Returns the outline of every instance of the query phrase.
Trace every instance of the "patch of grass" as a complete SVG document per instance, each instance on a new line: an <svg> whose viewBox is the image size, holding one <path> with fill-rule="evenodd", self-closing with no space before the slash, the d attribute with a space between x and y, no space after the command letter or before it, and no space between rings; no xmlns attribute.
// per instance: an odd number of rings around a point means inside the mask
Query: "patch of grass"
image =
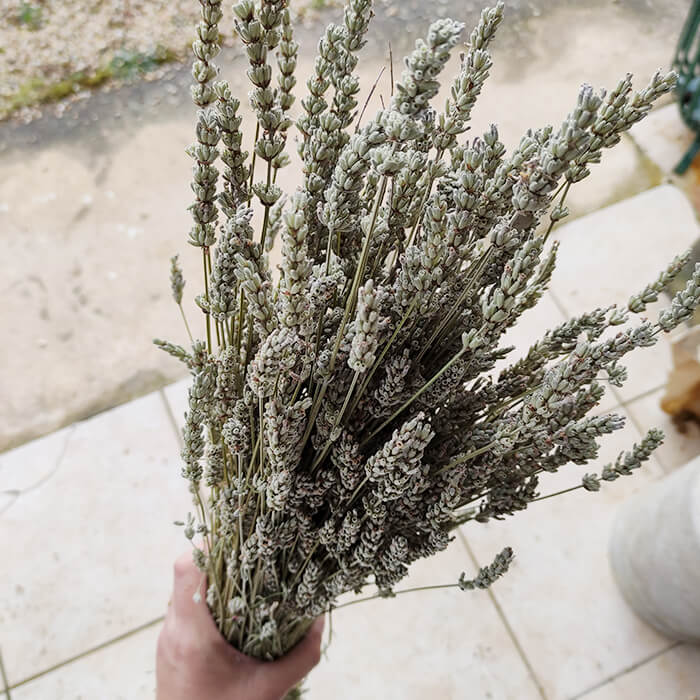
<svg viewBox="0 0 700 700"><path fill-rule="evenodd" d="M58 82L48 83L39 78L32 78L23 83L15 93L0 104L0 119L4 119L20 108L39 104L55 102L67 97L83 88L96 88L111 79L129 79L138 77L156 68L160 65L179 58L173 50L158 46L152 53L147 54L125 50L118 51L110 62L91 73L77 72Z"/></svg>
<svg viewBox="0 0 700 700"><path fill-rule="evenodd" d="M124 49L117 51L115 55L110 62L108 67L114 78L126 79L136 77L155 69L159 65L169 60L173 60L174 56L173 52L163 47L157 47L153 53L146 53L136 52Z"/></svg>
<svg viewBox="0 0 700 700"><path fill-rule="evenodd" d="M37 5L33 5L23 0L20 3L18 10L17 19L18 24L26 26L29 30L36 31L41 27L42 19L42 8Z"/></svg>
<svg viewBox="0 0 700 700"><path fill-rule="evenodd" d="M338 0L310 0L308 7L314 10L325 10L331 8L336 8L341 6L343 4Z"/></svg>

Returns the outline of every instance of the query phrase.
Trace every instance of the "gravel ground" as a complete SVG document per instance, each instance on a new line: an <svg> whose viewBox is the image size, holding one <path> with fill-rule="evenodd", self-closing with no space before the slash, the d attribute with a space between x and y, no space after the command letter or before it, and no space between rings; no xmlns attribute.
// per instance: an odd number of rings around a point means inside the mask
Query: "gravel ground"
<svg viewBox="0 0 700 700"><path fill-rule="evenodd" d="M26 124L42 114L39 104L52 102L55 116L61 116L70 103L84 99L97 87L109 90L135 78L151 81L165 77L171 70L169 65L190 59L189 50L200 5L194 0L96 0L91 3L82 0L0 0L0 121L11 116ZM423 28L433 19L453 14L473 25L485 0L438 0L428 3L423 0L376 0L377 23L399 51L406 51L416 28ZM619 5L647 15L651 22L663 21L671 6L676 10L679 0L595 0L587 4L593 11L596 6ZM507 0L508 20L536 18L556 6L561 7L581 5L577 0L559 0L553 4L546 0ZM291 0L291 5L310 25L318 18L337 17L342 0ZM232 13L228 5L221 26L223 46L235 45ZM509 44L526 59L529 48L513 36Z"/></svg>
<svg viewBox="0 0 700 700"><path fill-rule="evenodd" d="M107 84L111 88L133 78L161 79L167 71L162 64L189 58L189 50L199 13L199 3L194 0L64 0L0 0L0 120L12 115L27 123L40 113L36 106L41 102L62 100L61 112L69 101L84 98L91 88ZM292 6L312 18L316 9L334 4L335 0L293 0ZM221 28L224 47L234 44L233 20L228 1Z"/></svg>

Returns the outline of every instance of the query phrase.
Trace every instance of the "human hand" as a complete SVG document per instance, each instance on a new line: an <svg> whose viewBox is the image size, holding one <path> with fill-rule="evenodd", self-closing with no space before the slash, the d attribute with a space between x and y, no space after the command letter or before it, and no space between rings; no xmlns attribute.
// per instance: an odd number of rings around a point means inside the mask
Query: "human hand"
<svg viewBox="0 0 700 700"><path fill-rule="evenodd" d="M320 647L323 628L323 618L319 618L312 626L304 639L285 656L275 661L268 662L256 660L237 651L221 636L207 607L205 578L192 561L191 554L180 556L175 564L173 596L158 641L156 658L157 700L278 700L307 675L320 659ZM202 602L196 603L192 598L199 589Z"/></svg>

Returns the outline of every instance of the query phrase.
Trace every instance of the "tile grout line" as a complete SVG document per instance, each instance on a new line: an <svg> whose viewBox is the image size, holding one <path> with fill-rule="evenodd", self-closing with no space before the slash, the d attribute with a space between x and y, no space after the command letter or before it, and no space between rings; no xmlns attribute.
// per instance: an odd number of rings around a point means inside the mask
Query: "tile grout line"
<svg viewBox="0 0 700 700"><path fill-rule="evenodd" d="M665 384L661 384L646 390L632 397L621 402L621 405L627 408L630 404L647 397L665 387Z"/></svg>
<svg viewBox="0 0 700 700"><path fill-rule="evenodd" d="M554 292L550 286L547 291L552 301L562 315L567 321L572 319L573 317L566 309L563 303L559 299Z"/></svg>
<svg viewBox="0 0 700 700"><path fill-rule="evenodd" d="M164 615L150 621L108 640L86 650L74 656L64 660L26 678L10 686L7 686L7 691L16 689L65 666L80 660L119 642L123 641L162 622L165 618Z"/></svg>
<svg viewBox="0 0 700 700"><path fill-rule="evenodd" d="M490 587L486 591L498 615L518 653L527 670L528 674L536 687L539 694L542 700L548 700L544 689L535 672L533 667L526 655L524 650L507 619L503 610ZM480 567L478 561L468 542L468 541L461 529L458 529L458 536L461 541L474 565L478 570Z"/></svg>
<svg viewBox="0 0 700 700"><path fill-rule="evenodd" d="M170 423L174 431L178 445L182 449L183 445L183 441L181 432L178 426L171 406L162 387L158 392L160 396Z"/></svg>
<svg viewBox="0 0 700 700"><path fill-rule="evenodd" d="M1 651L0 652L0 675L2 680L3 686L3 693L7 700L11 700L10 690L9 683L6 672Z"/></svg>
<svg viewBox="0 0 700 700"><path fill-rule="evenodd" d="M668 646L652 654L629 666L624 668L615 674L599 682L578 694L568 700L581 700L595 691L634 671L666 653L681 645L681 641L675 641Z"/></svg>

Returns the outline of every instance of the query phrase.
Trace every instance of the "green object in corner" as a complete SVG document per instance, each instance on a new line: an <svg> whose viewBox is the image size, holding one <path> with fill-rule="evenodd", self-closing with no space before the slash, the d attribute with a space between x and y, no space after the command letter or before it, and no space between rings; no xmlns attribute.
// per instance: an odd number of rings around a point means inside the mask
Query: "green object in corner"
<svg viewBox="0 0 700 700"><path fill-rule="evenodd" d="M673 63L673 68L678 74L678 80L676 89L680 111L684 122L696 132L696 139L689 149L675 168L676 174L683 174L688 168L694 158L700 150L700 0L693 0L692 5L679 38Z"/></svg>

